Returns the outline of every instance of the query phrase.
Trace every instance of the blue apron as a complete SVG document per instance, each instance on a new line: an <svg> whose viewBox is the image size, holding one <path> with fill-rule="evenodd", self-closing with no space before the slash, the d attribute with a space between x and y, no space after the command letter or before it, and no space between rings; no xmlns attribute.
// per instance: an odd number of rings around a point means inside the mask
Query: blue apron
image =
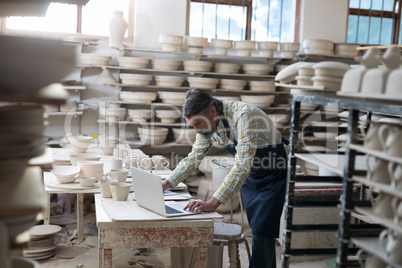
<svg viewBox="0 0 402 268"><path fill-rule="evenodd" d="M249 175L242 186L242 197L249 224L252 230L251 234L269 238L275 238L279 237L280 219L285 200L286 188L287 160L287 155L283 145L288 143L287 139L282 138L282 144L274 145L269 145L257 148L255 156L253 160L253 166ZM221 146L228 152L233 155L237 153L235 147L238 141L232 140L234 144ZM221 113L221 119L228 136L231 140L230 128L226 118ZM280 158L286 162L282 163L279 168L275 166L279 163L274 162ZM266 165L269 159L270 164Z"/></svg>

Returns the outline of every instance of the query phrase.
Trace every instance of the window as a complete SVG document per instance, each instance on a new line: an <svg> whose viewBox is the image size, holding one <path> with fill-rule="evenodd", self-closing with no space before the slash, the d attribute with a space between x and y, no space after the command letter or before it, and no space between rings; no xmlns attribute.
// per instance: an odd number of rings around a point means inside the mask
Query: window
<svg viewBox="0 0 402 268"><path fill-rule="evenodd" d="M85 6L64 4L60 3L51 3L45 17L9 17L2 20L2 32L16 32L21 31L25 32L29 31L44 35L70 35L79 34L103 37L109 36L108 22L112 15L112 10L122 10L124 13L124 18L128 23L129 27L125 37L132 41L133 33L133 0L90 0Z"/></svg>
<svg viewBox="0 0 402 268"><path fill-rule="evenodd" d="M223 39L238 40L272 41L287 42L294 42L295 33L296 0L191 0L190 5L189 27L188 32L190 36L194 36Z"/></svg>
<svg viewBox="0 0 402 268"><path fill-rule="evenodd" d="M371 45L387 45L401 43L400 32L401 26L400 28L401 20L400 13L401 11L400 0L349 0L349 13L347 37L347 43L355 43Z"/></svg>

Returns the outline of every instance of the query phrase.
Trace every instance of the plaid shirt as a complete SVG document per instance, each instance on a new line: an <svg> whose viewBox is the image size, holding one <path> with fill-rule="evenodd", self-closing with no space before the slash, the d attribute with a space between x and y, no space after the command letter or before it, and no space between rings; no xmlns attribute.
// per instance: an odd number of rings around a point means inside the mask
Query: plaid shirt
<svg viewBox="0 0 402 268"><path fill-rule="evenodd" d="M180 162L174 171L170 175L168 180L173 187L189 176L192 171L196 169L212 145L214 139L218 145L226 145L233 144L232 140L238 141L236 147L235 163L230 172L224 179L222 184L213 195L214 198L223 204L239 190L248 176L251 170L255 154L258 146L274 145L282 143L282 136L270 118L262 111L254 106L242 102L234 101L228 102L223 102L223 113L229 124L232 141L228 136L222 120L220 120L212 139L208 139L200 134L196 134L196 140L189 155ZM285 146L286 153L289 149Z"/></svg>

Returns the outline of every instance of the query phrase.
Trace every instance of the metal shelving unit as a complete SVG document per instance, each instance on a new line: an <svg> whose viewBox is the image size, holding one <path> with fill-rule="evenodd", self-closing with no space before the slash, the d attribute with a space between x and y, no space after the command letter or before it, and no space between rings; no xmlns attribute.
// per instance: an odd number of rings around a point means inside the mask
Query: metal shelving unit
<svg viewBox="0 0 402 268"><path fill-rule="evenodd" d="M381 152L374 152L362 146L358 131L359 112L363 111L367 112L367 116L370 120L371 112L402 116L402 101L366 98L351 96L339 96L329 93L309 92L299 92L293 96L290 139L289 168L285 209L285 218L282 253L282 268L289 268L290 257L304 255L331 255L336 256L336 267L360 267L360 265L352 255L356 253L359 248L363 248L368 252L375 255L393 267L401 267L388 262L383 250L379 249L378 242L378 235L386 227L402 234L402 229L390 220L375 215L372 211L370 202L364 199L363 190L358 198L353 196L353 192L356 185L360 185L361 190L367 187L374 187L378 191L387 193L400 198L402 194L388 185L371 182L366 179L366 172L355 164L365 154L371 154L386 160L401 163L401 158L388 156ZM339 176L329 177L295 176L296 159L308 157L297 153L300 149L298 140L299 132L303 130L300 121L300 102L312 103L322 105L335 104L343 108L349 109L349 114L347 132L347 143L346 150L342 158L340 168L334 170ZM321 182L342 182L342 194L340 202L328 201L317 202L308 200L303 200L295 196L295 182ZM338 225L323 225L319 224L309 225L295 225L292 220L294 207L313 207L319 206L323 207L340 206L340 221ZM338 244L336 248L292 249L291 244L292 233L302 231L308 232L337 231ZM329 167L330 161L320 156L314 163L320 166ZM324 155L328 158L334 158L333 153Z"/></svg>

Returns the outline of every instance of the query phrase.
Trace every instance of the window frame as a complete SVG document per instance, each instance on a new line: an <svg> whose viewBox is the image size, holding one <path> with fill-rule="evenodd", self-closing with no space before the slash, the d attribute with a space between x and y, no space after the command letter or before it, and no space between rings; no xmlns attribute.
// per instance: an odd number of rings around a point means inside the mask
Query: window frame
<svg viewBox="0 0 402 268"><path fill-rule="evenodd" d="M39 31L20 30L12 29L8 29L6 23L6 17L1 17L1 33L11 34L26 35L31 35L49 37L56 37L63 38L75 36L89 37L93 37L102 40L108 40L109 36L94 35L82 34L82 9L83 5L76 4L77 8L77 26L76 33L51 32ZM134 0L128 0L129 5L128 10L128 26L127 30L128 36L124 38L124 41L129 42L133 42L134 38Z"/></svg>
<svg viewBox="0 0 402 268"><path fill-rule="evenodd" d="M226 5L245 6L247 9L246 25L245 36L245 40L250 40L251 36L251 27L253 11L253 0L187 0L187 5L186 28L186 35L189 35L190 27L190 8L191 2L203 3L216 4ZM299 21L300 15L301 0L295 0L296 4L295 24L294 35L294 42L299 42L299 31L300 25Z"/></svg>
<svg viewBox="0 0 402 268"><path fill-rule="evenodd" d="M383 11L368 9L350 8L348 2L348 17L349 19L349 15L362 16L381 18L390 18L393 20L392 24L392 28L391 43L394 44L398 44L399 40L399 35L401 19L401 12L402 8L401 4L401 0L394 0L393 7L393 11ZM399 11L395 12L396 7L395 7L398 3L398 10ZM349 21L348 24L346 25L349 25ZM369 34L368 37L369 39Z"/></svg>

